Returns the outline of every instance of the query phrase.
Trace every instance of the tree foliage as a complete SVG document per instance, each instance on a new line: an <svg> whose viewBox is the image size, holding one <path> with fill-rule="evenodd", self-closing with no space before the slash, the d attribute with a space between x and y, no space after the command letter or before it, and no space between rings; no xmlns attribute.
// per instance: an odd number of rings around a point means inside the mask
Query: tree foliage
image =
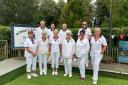
<svg viewBox="0 0 128 85"><path fill-rule="evenodd" d="M89 20L91 16L91 9L90 0L78 0L80 1L74 0L69 0L65 7L63 9L60 19L60 24L65 23L67 23L69 27L80 27L81 23L83 20L88 21L89 21Z"/></svg>
<svg viewBox="0 0 128 85"><path fill-rule="evenodd" d="M53 22L57 24L58 23L58 19L61 13L61 9L63 8L64 4L65 4L63 0L59 0L59 2L57 3L53 2L55 1L49 0L0 0L0 24L4 24L8 25L13 23L18 24L36 24L41 20L45 20L48 25L52 23Z"/></svg>
<svg viewBox="0 0 128 85"><path fill-rule="evenodd" d="M112 0L112 16L113 27L119 27L128 26L128 7L127 3L128 5L128 0ZM96 6L97 6L96 12L97 16L101 21L102 22L101 26L108 26L109 14L110 9L109 8L111 3L110 2L111 0L97 0Z"/></svg>

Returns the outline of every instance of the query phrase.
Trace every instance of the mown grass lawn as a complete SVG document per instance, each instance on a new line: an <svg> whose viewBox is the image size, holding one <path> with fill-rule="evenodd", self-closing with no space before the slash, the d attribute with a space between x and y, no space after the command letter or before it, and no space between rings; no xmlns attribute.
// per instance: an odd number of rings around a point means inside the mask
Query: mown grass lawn
<svg viewBox="0 0 128 85"><path fill-rule="evenodd" d="M79 79L79 73L73 73L73 77L71 78L65 77L63 76L64 72L63 71L59 71L59 75L57 76L52 76L51 74L51 70L48 70L48 75L46 76L38 76L37 78L33 78L30 80L29 81L26 77L26 74L20 76L14 80L6 84L7 85L93 85L92 82L91 77L93 76L91 75L86 75L86 80L82 81ZM107 77L100 76L98 81L97 85L128 85L128 80L126 79L127 80L123 79L119 79Z"/></svg>

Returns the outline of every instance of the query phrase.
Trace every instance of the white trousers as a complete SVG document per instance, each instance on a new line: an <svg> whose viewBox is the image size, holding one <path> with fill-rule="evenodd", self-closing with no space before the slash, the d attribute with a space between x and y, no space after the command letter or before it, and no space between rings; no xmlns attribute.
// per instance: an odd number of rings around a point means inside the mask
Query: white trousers
<svg viewBox="0 0 128 85"><path fill-rule="evenodd" d="M26 70L28 72L35 71L36 69L36 67L37 57L30 56L32 57L26 57L26 65L27 63Z"/></svg>
<svg viewBox="0 0 128 85"><path fill-rule="evenodd" d="M59 66L59 53L57 52L51 52L51 67L54 68L58 68Z"/></svg>
<svg viewBox="0 0 128 85"><path fill-rule="evenodd" d="M39 64L39 71L42 72L46 72L47 74L47 56L43 54L39 54L38 56Z"/></svg>
<svg viewBox="0 0 128 85"><path fill-rule="evenodd" d="M63 58L64 60L64 64L65 74L73 75L72 74L72 59L70 58Z"/></svg>
<svg viewBox="0 0 128 85"><path fill-rule="evenodd" d="M85 72L86 66L85 65L87 61L88 55L89 54L84 54L79 57L78 58L78 64L80 72L80 76L83 78L85 78Z"/></svg>
<svg viewBox="0 0 128 85"><path fill-rule="evenodd" d="M93 70L93 80L98 80L98 76L99 68L100 63L103 56L102 54L94 54L96 55L91 55L92 64Z"/></svg>
<svg viewBox="0 0 128 85"><path fill-rule="evenodd" d="M90 55L86 56L86 65L88 65L89 61L89 56Z"/></svg>

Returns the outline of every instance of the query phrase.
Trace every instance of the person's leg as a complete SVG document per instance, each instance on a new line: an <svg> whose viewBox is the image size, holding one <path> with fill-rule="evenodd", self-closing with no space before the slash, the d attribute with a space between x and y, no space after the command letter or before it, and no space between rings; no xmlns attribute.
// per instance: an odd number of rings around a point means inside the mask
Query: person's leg
<svg viewBox="0 0 128 85"><path fill-rule="evenodd" d="M47 75L47 57L48 56L44 55L43 60L43 64L44 68L43 66L43 71L44 75Z"/></svg>
<svg viewBox="0 0 128 85"><path fill-rule="evenodd" d="M93 76L92 79L94 79L94 63L95 59L94 55L91 55L91 59L93 72Z"/></svg>
<svg viewBox="0 0 128 85"><path fill-rule="evenodd" d="M72 77L72 59L70 57L67 61L68 68L69 76L70 77Z"/></svg>
<svg viewBox="0 0 128 85"><path fill-rule="evenodd" d="M85 78L85 69L86 57L85 55L82 55L80 63L81 75L82 78Z"/></svg>
<svg viewBox="0 0 128 85"><path fill-rule="evenodd" d="M68 74L68 67L67 62L67 58L64 58L64 66L65 72L64 76L67 76Z"/></svg>
<svg viewBox="0 0 128 85"><path fill-rule="evenodd" d="M30 79L31 79L31 71L32 59L31 57L26 57L26 62L27 66L26 66L27 78Z"/></svg>
<svg viewBox="0 0 128 85"><path fill-rule="evenodd" d="M59 61L59 53L56 52L55 57L55 66L56 70L55 71L55 75L58 75Z"/></svg>
<svg viewBox="0 0 128 85"><path fill-rule="evenodd" d="M97 82L98 78L99 65L103 56L103 55L100 54L95 56L94 67L94 80L96 80Z"/></svg>
<svg viewBox="0 0 128 85"><path fill-rule="evenodd" d="M36 69L37 57L33 57L32 60L32 74L31 75L35 77L39 76L36 74Z"/></svg>
<svg viewBox="0 0 128 85"><path fill-rule="evenodd" d="M86 59L86 67L88 67L89 61L89 56L87 54Z"/></svg>
<svg viewBox="0 0 128 85"><path fill-rule="evenodd" d="M36 71L36 69L37 57L33 57L32 60L33 58L32 63L32 71Z"/></svg>
<svg viewBox="0 0 128 85"><path fill-rule="evenodd" d="M80 64L81 60L81 57L78 57L78 63L80 74L80 78L81 76L81 72L82 74L81 69L81 62Z"/></svg>
<svg viewBox="0 0 128 85"><path fill-rule="evenodd" d="M51 65L53 72L52 70L52 74L53 76L55 72L55 68L54 70L55 66L54 68L55 64L54 65L55 61L55 53L51 53Z"/></svg>
<svg viewBox="0 0 128 85"><path fill-rule="evenodd" d="M40 75L44 74L43 73L43 66L42 68L43 62L43 57L45 56L41 55L38 55L39 67Z"/></svg>

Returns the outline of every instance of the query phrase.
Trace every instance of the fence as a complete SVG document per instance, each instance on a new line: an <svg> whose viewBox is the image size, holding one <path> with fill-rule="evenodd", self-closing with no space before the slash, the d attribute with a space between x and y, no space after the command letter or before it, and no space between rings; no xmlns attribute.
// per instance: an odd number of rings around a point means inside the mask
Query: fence
<svg viewBox="0 0 128 85"><path fill-rule="evenodd" d="M6 40L0 40L0 61L6 59L14 57L18 57L19 55L23 56L23 50L16 50L12 49L11 44L8 43L11 43Z"/></svg>
<svg viewBox="0 0 128 85"><path fill-rule="evenodd" d="M116 48L112 48L112 53L111 51L112 56L111 56L114 62L117 62L118 50L117 46ZM109 55L108 52L109 50L108 47L104 54L103 60L105 60L105 61L109 59Z"/></svg>

